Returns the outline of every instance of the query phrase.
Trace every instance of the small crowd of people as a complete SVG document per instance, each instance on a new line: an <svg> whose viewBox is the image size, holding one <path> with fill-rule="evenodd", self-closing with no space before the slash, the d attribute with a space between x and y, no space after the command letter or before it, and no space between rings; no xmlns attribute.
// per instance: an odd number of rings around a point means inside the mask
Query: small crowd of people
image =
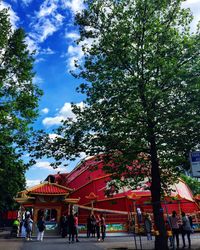
<svg viewBox="0 0 200 250"><path fill-rule="evenodd" d="M76 213L73 215L72 211L69 216L65 215L62 216L60 222L61 234L63 238L67 236L68 234L69 245L70 243L79 242L78 235L78 214ZM92 214L88 216L87 221L87 236L88 238L93 237L97 237L97 241L104 241L105 237L106 228L105 219L102 213L100 216L99 214L95 216L96 215Z"/></svg>
<svg viewBox="0 0 200 250"><path fill-rule="evenodd" d="M179 239L179 235L181 235L183 244L182 248L186 248L186 243L185 236L187 236L188 243L188 247L190 250L191 246L191 240L190 235L193 231L193 227L192 218L191 216L187 216L183 211L181 215L183 217L181 218L178 217L176 211L173 211L171 216L166 220L166 231L169 232L173 232L169 234L168 235L169 242L171 247L175 246L175 239L176 241L176 249L179 249L180 244ZM144 215L144 230L147 236L147 240L152 240L152 230L153 228L151 218L149 214Z"/></svg>
<svg viewBox="0 0 200 250"><path fill-rule="evenodd" d="M193 225L192 218L191 216L187 216L183 211L182 214L182 221L180 224L180 219L177 215L176 211L173 211L172 214L169 219L169 224L172 230L172 236L170 240L171 242L171 246L174 246L175 244L175 238L176 240L176 247L178 250L180 245L179 242L179 236L181 233L182 237L183 247L184 249L186 246L185 236L187 235L188 245L189 250L191 247L191 240L190 235L193 231Z"/></svg>
<svg viewBox="0 0 200 250"><path fill-rule="evenodd" d="M173 211L171 216L167 219L166 224L166 232L173 232L168 237L171 247L175 247L176 244L176 249L179 249L180 243L179 239L179 235L182 235L183 248L187 247L186 246L185 236L187 236L188 248L191 248L191 241L190 234L192 233L193 229L192 216L187 216L183 211L181 220L177 215L176 211ZM62 215L60 223L61 234L64 239L68 234L68 241L70 245L70 243L79 242L78 235L78 215L76 212L75 214L71 211L69 215ZM103 214L99 214L95 215L93 213L87 217L87 238L93 237L93 238L97 237L97 241L104 241L106 232L106 226L105 219ZM25 230L25 236L27 241L31 240L32 233L33 227L33 221L31 218L30 214L28 214L23 222L20 222L19 218L15 219L13 223L13 231L18 237L21 232L22 235L23 227ZM144 230L147 236L147 240L152 240L152 223L151 218L149 214L145 214L143 222L144 222ZM44 216L40 216L40 217L37 223L37 241L43 241L44 233L46 227L45 223ZM138 222L141 223L142 221L142 214L139 214Z"/></svg>
<svg viewBox="0 0 200 250"><path fill-rule="evenodd" d="M11 234L15 234L16 237L20 236L18 235L24 236L27 241L28 241L32 240L33 222L33 221L30 214L27 214L25 219L21 221L20 222L20 218L15 219L13 223L13 227L11 233ZM43 241L44 233L46 227L45 223L44 216L40 216L40 217L37 223L37 240L39 241Z"/></svg>
<svg viewBox="0 0 200 250"><path fill-rule="evenodd" d="M97 214L96 216L93 214L91 214L87 219L87 237L95 237L96 234L97 238L97 241L104 241L105 237L106 229L105 219L103 215L104 214Z"/></svg>
<svg viewBox="0 0 200 250"><path fill-rule="evenodd" d="M78 215L77 213L73 214L72 210L69 215L70 216L65 215L62 215L60 222L60 232L63 238L65 238L68 234L69 245L70 243L79 242L78 235Z"/></svg>

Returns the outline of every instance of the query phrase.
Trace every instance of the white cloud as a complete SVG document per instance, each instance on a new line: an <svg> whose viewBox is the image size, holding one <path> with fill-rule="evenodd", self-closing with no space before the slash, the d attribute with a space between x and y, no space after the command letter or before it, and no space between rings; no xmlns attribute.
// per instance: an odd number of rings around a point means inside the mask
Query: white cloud
<svg viewBox="0 0 200 250"><path fill-rule="evenodd" d="M76 12L81 12L84 8L84 0L62 0L63 5L66 9L67 8L69 7L73 13L74 14L78 13Z"/></svg>
<svg viewBox="0 0 200 250"><path fill-rule="evenodd" d="M27 6L34 0L21 0L24 5Z"/></svg>
<svg viewBox="0 0 200 250"><path fill-rule="evenodd" d="M0 1L0 10L5 9L3 8L7 8L8 10L10 20L11 24L13 30L17 28L17 23L19 22L19 18L15 12L13 10L11 5L2 1Z"/></svg>
<svg viewBox="0 0 200 250"><path fill-rule="evenodd" d="M41 110L42 113L47 114L49 113L49 109L47 108L45 108Z"/></svg>
<svg viewBox="0 0 200 250"><path fill-rule="evenodd" d="M42 5L41 4L40 9L38 13L37 12L37 17L39 18L48 16L54 13L57 8L57 6L55 2L53 1L45 0L47 1L44 1Z"/></svg>
<svg viewBox="0 0 200 250"><path fill-rule="evenodd" d="M182 6L185 8L190 8L192 13L193 13L194 17L194 19L191 24L191 30L194 32L196 29L197 25L200 20L200 0L188 0L184 2L183 1Z"/></svg>
<svg viewBox="0 0 200 250"><path fill-rule="evenodd" d="M29 187L30 187L40 184L41 180L38 179L32 180L27 179L26 182L26 186Z"/></svg>
<svg viewBox="0 0 200 250"><path fill-rule="evenodd" d="M35 62L36 63L44 62L46 60L44 58L40 57L36 59Z"/></svg>
<svg viewBox="0 0 200 250"><path fill-rule="evenodd" d="M52 140L54 140L59 137L60 137L58 134L52 133L48 135L50 136L48 137Z"/></svg>
<svg viewBox="0 0 200 250"><path fill-rule="evenodd" d="M86 156L87 156L85 152L81 152L80 155L81 160L82 159L86 158Z"/></svg>
<svg viewBox="0 0 200 250"><path fill-rule="evenodd" d="M67 56L68 58L67 63L68 61L68 66L69 70L74 70L76 69L75 65L75 61L78 61L79 65L80 63L81 65L84 54L82 47L83 45L86 49L90 49L92 45L93 44L98 42L99 41L90 38L90 39L85 40L84 42L80 42L79 45L69 45L67 52ZM86 51L85 53L87 53Z"/></svg>
<svg viewBox="0 0 200 250"><path fill-rule="evenodd" d="M65 36L65 38L71 39L75 40L80 38L80 35L79 34L74 32L69 32L71 33L66 33Z"/></svg>
<svg viewBox="0 0 200 250"><path fill-rule="evenodd" d="M61 171L66 172L66 168L64 167L59 167L55 169L50 165L50 162L46 161L40 161L36 162L36 164L30 168L37 170L41 169L42 170L47 170L51 172L55 172L58 173L56 172Z"/></svg>
<svg viewBox="0 0 200 250"><path fill-rule="evenodd" d="M30 23L30 27L32 31L29 34L27 40L26 38L27 42L30 51L37 50L37 54L38 53L44 54L45 50L43 48L43 50L39 48L40 44L44 42L49 36L51 36L57 31L62 28L64 19L64 16L58 12L61 10L61 1L55 0L44 0L42 4L40 6L39 11L35 12L35 14L32 18L32 22ZM55 52L51 51L51 53L47 48L46 53L47 54L52 54Z"/></svg>
<svg viewBox="0 0 200 250"><path fill-rule="evenodd" d="M43 79L40 77L36 75L35 77L34 75L33 82L33 83L39 85L37 84L42 84L43 83Z"/></svg>
<svg viewBox="0 0 200 250"><path fill-rule="evenodd" d="M32 37L27 36L25 39L26 43L28 47L28 49L31 53L35 51L36 54L38 54L39 50L39 48L37 44L34 40L35 39L30 38Z"/></svg>
<svg viewBox="0 0 200 250"><path fill-rule="evenodd" d="M55 54L55 50L54 52L51 48L47 47L49 48L42 49L40 50L40 54L48 55Z"/></svg>
<svg viewBox="0 0 200 250"><path fill-rule="evenodd" d="M57 116L55 117L48 117L44 119L43 120L42 122L44 126L48 127L56 125L60 125L62 120L63 120L63 117L61 116Z"/></svg>
<svg viewBox="0 0 200 250"><path fill-rule="evenodd" d="M68 66L69 70L75 70L75 61L79 61L80 64L82 57L83 59L84 54L82 50L81 45L76 46L70 45L68 48L67 52L68 58Z"/></svg>
<svg viewBox="0 0 200 250"><path fill-rule="evenodd" d="M57 30L57 28L55 24L49 19L41 19L34 25L36 33L32 33L32 36L35 41L39 43L41 43L43 42Z"/></svg>
<svg viewBox="0 0 200 250"><path fill-rule="evenodd" d="M75 119L75 115L72 111L72 108L71 103L65 103L63 107L60 110L56 116L52 117L46 117L42 122L44 126L48 127L56 125L60 125L62 120L67 120L65 119L70 118ZM82 102L75 104L82 109L84 108L84 103Z"/></svg>
<svg viewBox="0 0 200 250"><path fill-rule="evenodd" d="M190 5L191 4L193 4L198 3L199 5L200 1L198 0L187 0L186 3Z"/></svg>

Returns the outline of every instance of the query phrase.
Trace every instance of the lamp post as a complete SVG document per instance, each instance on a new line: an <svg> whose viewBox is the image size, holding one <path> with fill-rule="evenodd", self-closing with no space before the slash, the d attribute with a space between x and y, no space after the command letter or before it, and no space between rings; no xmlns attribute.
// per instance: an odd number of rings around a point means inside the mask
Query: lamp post
<svg viewBox="0 0 200 250"><path fill-rule="evenodd" d="M131 200L132 200L133 204L133 210L135 225L135 229L137 232L138 228L138 221L136 207L136 201L140 199L141 197L136 195L135 193L131 193L130 195L127 195L127 198Z"/></svg>

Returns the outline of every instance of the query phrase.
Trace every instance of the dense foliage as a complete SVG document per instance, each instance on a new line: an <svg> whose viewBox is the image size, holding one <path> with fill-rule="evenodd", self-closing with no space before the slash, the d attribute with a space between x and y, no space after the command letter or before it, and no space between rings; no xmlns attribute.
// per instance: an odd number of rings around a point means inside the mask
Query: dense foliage
<svg viewBox="0 0 200 250"><path fill-rule="evenodd" d="M200 181L198 179L194 178L191 177L183 174L181 175L181 179L185 181L186 183L190 188L194 195L196 195L200 194Z"/></svg>
<svg viewBox="0 0 200 250"><path fill-rule="evenodd" d="M29 52L25 43L25 32L21 29L12 30L7 9L2 9L0 12L0 210L12 209L13 205L13 197L25 186L25 179L24 175L27 165L21 160L29 140L31 132L30 124L32 123L37 116L37 112L38 100L42 93L32 81L34 75L33 70L33 57Z"/></svg>

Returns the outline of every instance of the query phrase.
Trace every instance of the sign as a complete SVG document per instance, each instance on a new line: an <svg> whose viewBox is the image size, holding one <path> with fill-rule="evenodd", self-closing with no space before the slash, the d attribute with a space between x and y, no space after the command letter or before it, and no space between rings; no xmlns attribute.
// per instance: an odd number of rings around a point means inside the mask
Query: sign
<svg viewBox="0 0 200 250"><path fill-rule="evenodd" d="M194 151L196 152L191 152L190 155L190 161L192 173L193 177L200 177L200 151Z"/></svg>

